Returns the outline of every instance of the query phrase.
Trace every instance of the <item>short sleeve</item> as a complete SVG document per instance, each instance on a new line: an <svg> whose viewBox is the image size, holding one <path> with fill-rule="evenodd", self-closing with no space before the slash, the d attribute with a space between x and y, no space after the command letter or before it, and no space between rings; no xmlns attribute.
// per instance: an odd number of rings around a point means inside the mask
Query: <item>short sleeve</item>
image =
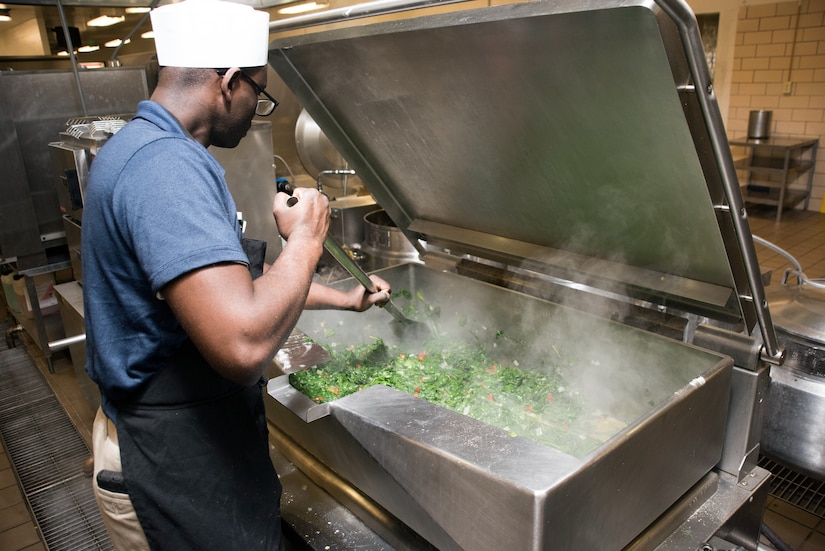
<svg viewBox="0 0 825 551"><path fill-rule="evenodd" d="M221 262L248 262L241 245L235 205L224 179L221 167L201 145L182 138L168 138L154 141L137 152L128 163L121 175L121 181L113 198L115 215L121 220L126 241L131 244L140 265L155 292L174 279L194 269ZM144 169L153 166L164 166L163 172ZM129 170L134 167L145 167L141 170Z"/></svg>

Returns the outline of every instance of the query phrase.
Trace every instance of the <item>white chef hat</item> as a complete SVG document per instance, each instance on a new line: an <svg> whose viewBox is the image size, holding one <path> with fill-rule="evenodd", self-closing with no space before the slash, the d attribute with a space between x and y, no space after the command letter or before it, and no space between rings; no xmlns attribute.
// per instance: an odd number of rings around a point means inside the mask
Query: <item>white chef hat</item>
<svg viewBox="0 0 825 551"><path fill-rule="evenodd" d="M151 18L159 66L202 68L258 67L266 65L269 40L269 14L235 2L216 0L185 0L179 3L168 4L152 10Z"/></svg>

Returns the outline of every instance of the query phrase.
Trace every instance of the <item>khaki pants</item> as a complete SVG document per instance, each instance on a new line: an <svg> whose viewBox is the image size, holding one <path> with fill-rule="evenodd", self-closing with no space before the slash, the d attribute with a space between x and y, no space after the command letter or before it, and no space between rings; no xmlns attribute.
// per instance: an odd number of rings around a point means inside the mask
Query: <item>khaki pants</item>
<svg viewBox="0 0 825 551"><path fill-rule="evenodd" d="M150 548L128 494L113 492L99 487L97 483L97 475L102 470L122 472L119 443L115 426L99 408L93 424L93 440L94 468L93 487L98 506L111 541L117 551L148 551Z"/></svg>

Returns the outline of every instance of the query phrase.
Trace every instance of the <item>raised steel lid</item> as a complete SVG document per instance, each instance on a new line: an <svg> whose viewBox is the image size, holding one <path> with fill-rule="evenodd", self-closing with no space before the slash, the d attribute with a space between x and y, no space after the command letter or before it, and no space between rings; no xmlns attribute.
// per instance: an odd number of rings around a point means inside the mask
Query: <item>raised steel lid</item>
<svg viewBox="0 0 825 551"><path fill-rule="evenodd" d="M270 46L270 62L401 230L444 248L529 269L732 322L743 322L749 331L758 322L772 330L733 165L707 71L695 19L683 1L554 1L521 3L319 32L276 40Z"/></svg>

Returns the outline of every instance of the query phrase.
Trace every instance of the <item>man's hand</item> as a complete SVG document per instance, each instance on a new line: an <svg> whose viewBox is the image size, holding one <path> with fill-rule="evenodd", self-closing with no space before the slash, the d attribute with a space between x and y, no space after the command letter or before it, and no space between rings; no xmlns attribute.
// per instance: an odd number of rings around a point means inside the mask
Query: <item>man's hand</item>
<svg viewBox="0 0 825 551"><path fill-rule="evenodd" d="M350 291L350 296L353 306L349 309L360 312L365 311L374 305L381 306L390 300L391 294L391 285L376 275L371 275L370 278L376 288L376 292L372 293L368 293L366 289L360 285Z"/></svg>
<svg viewBox="0 0 825 551"><path fill-rule="evenodd" d="M349 310L361 312L367 310L373 305L381 306L390 299L391 289L390 284L377 276L371 274L370 278L377 290L375 293L370 293L360 284L348 291L337 290L317 282L313 282L310 289L305 308L310 309L332 309Z"/></svg>
<svg viewBox="0 0 825 551"><path fill-rule="evenodd" d="M325 239L329 227L330 213L329 201L327 197L313 188L296 188L292 196L282 192L276 193L273 205L273 213L280 235L288 240L295 235L299 235L303 238L310 238L319 239L321 243Z"/></svg>

